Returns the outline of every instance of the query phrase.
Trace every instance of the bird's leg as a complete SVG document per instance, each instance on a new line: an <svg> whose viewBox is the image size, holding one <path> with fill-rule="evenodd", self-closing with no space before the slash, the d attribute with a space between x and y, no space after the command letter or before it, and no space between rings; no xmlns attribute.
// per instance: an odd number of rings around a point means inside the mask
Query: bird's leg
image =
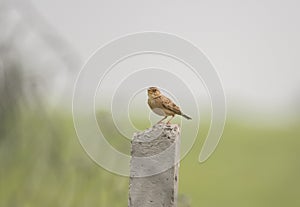
<svg viewBox="0 0 300 207"><path fill-rule="evenodd" d="M159 124L160 123L168 117L166 116L158 122L155 124Z"/></svg>
<svg viewBox="0 0 300 207"><path fill-rule="evenodd" d="M167 123L168 124L170 124L170 122L174 117L174 115L172 115L172 116Z"/></svg>

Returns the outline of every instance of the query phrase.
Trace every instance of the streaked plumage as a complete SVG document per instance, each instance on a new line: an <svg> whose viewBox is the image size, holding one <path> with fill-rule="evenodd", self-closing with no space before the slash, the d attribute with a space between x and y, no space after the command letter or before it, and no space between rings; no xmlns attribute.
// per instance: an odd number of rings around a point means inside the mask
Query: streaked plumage
<svg viewBox="0 0 300 207"><path fill-rule="evenodd" d="M183 113L182 112L180 109L173 101L162 94L161 93L158 88L154 87L150 87L149 89L148 87L148 104L150 108L151 108L153 112L161 116L164 116L164 118L157 123L159 123L161 122L169 116L172 116L170 120L166 123L168 123L173 119L176 114L184 117L187 119L191 119L191 118Z"/></svg>

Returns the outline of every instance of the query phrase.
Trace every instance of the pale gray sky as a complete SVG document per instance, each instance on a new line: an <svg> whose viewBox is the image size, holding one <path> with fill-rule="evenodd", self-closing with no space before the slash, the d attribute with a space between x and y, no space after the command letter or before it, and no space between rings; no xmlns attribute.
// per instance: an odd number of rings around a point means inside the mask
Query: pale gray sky
<svg viewBox="0 0 300 207"><path fill-rule="evenodd" d="M259 1L245 0L178 1L170 0L162 1L154 0L150 1L140 0L125 1L67 0L30 0L39 12L75 49L84 62L98 47L114 39L129 33L145 31L158 31L176 34L192 42L206 54L215 66L223 82L229 107L236 107L235 103L243 103L237 107L245 110L246 106L254 110L273 111L289 111L292 107L296 109L300 91L300 64L299 60L300 48L300 2L296 0L263 0Z"/></svg>

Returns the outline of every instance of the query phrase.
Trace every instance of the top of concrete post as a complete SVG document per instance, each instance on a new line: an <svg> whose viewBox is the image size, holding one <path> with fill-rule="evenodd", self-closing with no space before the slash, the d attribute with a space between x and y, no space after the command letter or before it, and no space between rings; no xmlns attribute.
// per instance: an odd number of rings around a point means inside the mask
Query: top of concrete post
<svg viewBox="0 0 300 207"><path fill-rule="evenodd" d="M175 124L169 125L163 123L157 124L150 128L142 132L135 133L132 142L131 156L132 156L131 162L131 166L135 166L135 168L131 168L131 177L142 177L154 175L165 171L171 168L176 165L179 161L180 157L179 147L180 143L180 130L179 126Z"/></svg>

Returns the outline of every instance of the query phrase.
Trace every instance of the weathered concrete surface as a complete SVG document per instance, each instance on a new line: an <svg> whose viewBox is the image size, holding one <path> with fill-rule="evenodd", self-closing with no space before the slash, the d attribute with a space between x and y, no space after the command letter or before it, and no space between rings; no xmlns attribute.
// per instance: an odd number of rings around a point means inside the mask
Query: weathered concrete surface
<svg viewBox="0 0 300 207"><path fill-rule="evenodd" d="M132 142L130 174L129 193L129 207L177 207L178 172L180 153L179 149L180 143L180 130L178 125L173 125L159 124L143 132L135 133Z"/></svg>

